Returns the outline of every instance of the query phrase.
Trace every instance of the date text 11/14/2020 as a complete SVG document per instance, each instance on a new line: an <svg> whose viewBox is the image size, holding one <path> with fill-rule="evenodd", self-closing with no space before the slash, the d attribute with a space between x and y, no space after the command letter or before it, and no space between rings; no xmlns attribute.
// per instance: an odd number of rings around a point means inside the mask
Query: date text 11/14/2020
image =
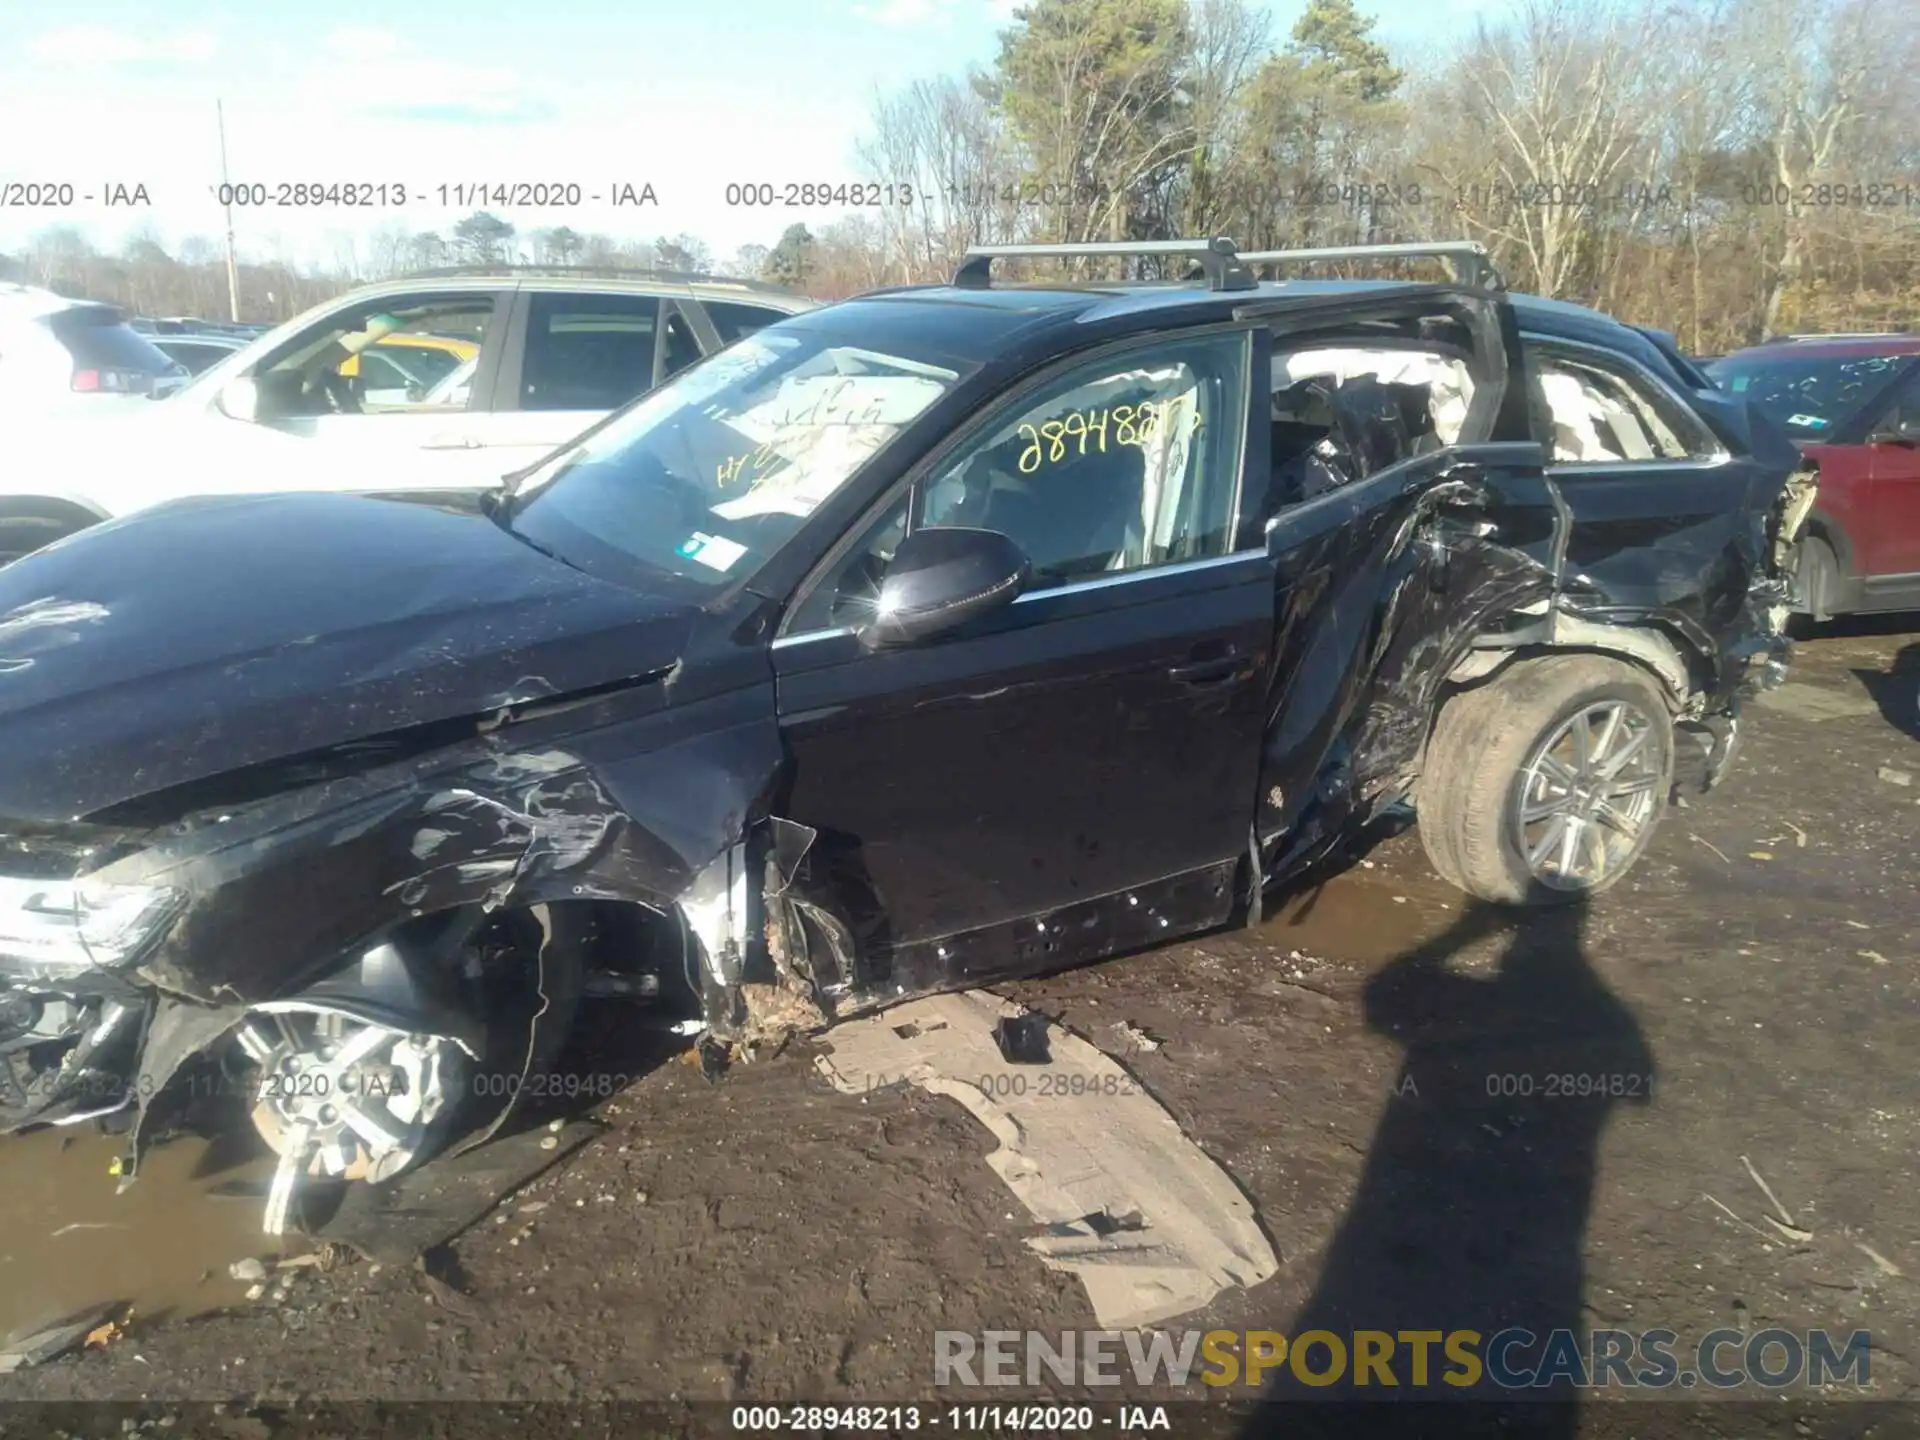
<svg viewBox="0 0 1920 1440"><path fill-rule="evenodd" d="M320 1072L274 1073L241 1080L216 1071L191 1076L182 1082L184 1092L194 1099L209 1099L232 1094L252 1100L338 1095L344 1097L401 1094L404 1080L378 1071L362 1075L350 1070L336 1077ZM499 1098L523 1094L536 1098L571 1099L607 1098L624 1089L635 1077L607 1072L579 1073L554 1071L523 1077L502 1072L482 1072L471 1076L470 1088L476 1096Z"/></svg>
<svg viewBox="0 0 1920 1440"><path fill-rule="evenodd" d="M858 1405L736 1405L731 1412L731 1430L744 1433L863 1431L898 1433L923 1429L989 1433L1015 1431L1053 1434L1097 1431L1167 1431L1173 1428L1165 1406L1133 1404L1095 1405L1082 1404Z"/></svg>
<svg viewBox="0 0 1920 1440"><path fill-rule="evenodd" d="M417 204L457 210L486 206L501 208L569 208L592 204L620 207L659 207L657 188L649 181L616 179L589 184L573 181L470 181L421 185L392 181L332 181L234 182L207 187L217 204L245 208L318 208L325 207L393 209Z"/></svg>

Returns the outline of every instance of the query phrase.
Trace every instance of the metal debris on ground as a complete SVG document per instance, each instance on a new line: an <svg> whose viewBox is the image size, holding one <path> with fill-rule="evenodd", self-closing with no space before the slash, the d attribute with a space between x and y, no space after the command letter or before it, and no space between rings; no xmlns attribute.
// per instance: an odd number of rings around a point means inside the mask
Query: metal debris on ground
<svg viewBox="0 0 1920 1440"><path fill-rule="evenodd" d="M1899 786L1912 786L1913 777L1911 772L1882 765L1877 772L1879 780Z"/></svg>
<svg viewBox="0 0 1920 1440"><path fill-rule="evenodd" d="M1278 1260L1243 1192L1127 1070L1091 1044L1058 1026L1050 1032L1051 1059L1041 1066L1004 1060L995 1039L1000 1022L1027 1014L1020 1007L987 992L972 991L918 1001L836 1027L822 1039L831 1051L815 1059L819 1070L843 1093L862 1096L901 1079L960 1102L1000 1141L987 1160L1043 1229L1024 1241L1049 1266L1078 1276L1102 1329L1137 1329L1200 1309L1228 1286L1251 1287L1277 1273Z"/></svg>
<svg viewBox="0 0 1920 1440"><path fill-rule="evenodd" d="M6 1374L51 1360L86 1342L126 1309L121 1301L93 1307L83 1312L0 1343L0 1374Z"/></svg>
<svg viewBox="0 0 1920 1440"><path fill-rule="evenodd" d="M1716 846L1696 833L1689 832L1689 839L1705 847L1717 856L1724 862L1730 863L1728 856Z"/></svg>
<svg viewBox="0 0 1920 1440"><path fill-rule="evenodd" d="M1869 1258L1882 1273L1893 1278L1903 1278L1903 1272L1889 1260L1874 1249L1862 1242L1855 1242L1858 1249Z"/></svg>
<svg viewBox="0 0 1920 1440"><path fill-rule="evenodd" d="M1745 1156L1741 1156L1740 1164L1745 1166L1754 1183L1761 1188L1761 1193L1774 1203L1774 1210L1780 1211L1780 1217L1790 1229L1799 1229L1799 1225L1793 1221L1793 1212L1780 1203L1780 1196L1774 1193L1774 1188L1761 1179L1761 1174Z"/></svg>
<svg viewBox="0 0 1920 1440"><path fill-rule="evenodd" d="M994 1037L1002 1058L1009 1064L1044 1065L1051 1061L1048 1039L1049 1020L1044 1015L1022 1014L1001 1019L994 1027Z"/></svg>

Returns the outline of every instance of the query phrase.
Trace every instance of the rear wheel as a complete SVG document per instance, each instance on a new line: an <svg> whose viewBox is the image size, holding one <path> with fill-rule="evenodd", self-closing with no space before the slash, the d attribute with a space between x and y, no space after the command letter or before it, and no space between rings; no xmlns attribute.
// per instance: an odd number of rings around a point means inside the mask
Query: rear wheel
<svg viewBox="0 0 1920 1440"><path fill-rule="evenodd" d="M1566 654L1516 662L1482 687L1457 695L1442 708L1431 739L1417 797L1421 840L1437 872L1477 898L1508 904L1562 904L1598 893L1618 881L1643 853L1661 817L1671 788L1674 757L1672 720L1662 691L1649 675L1626 662L1585 654Z"/></svg>

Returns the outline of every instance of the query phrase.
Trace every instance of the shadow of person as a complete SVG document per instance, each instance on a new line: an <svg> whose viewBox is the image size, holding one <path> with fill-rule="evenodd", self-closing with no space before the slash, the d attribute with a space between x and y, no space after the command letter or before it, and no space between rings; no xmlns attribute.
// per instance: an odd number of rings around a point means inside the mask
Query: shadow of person
<svg viewBox="0 0 1920 1440"><path fill-rule="evenodd" d="M1856 669L1854 673L1868 691L1890 725L1915 739L1920 739L1920 641L1902 648L1887 671Z"/></svg>
<svg viewBox="0 0 1920 1440"><path fill-rule="evenodd" d="M1477 1434L1459 1406L1367 1404L1364 1415L1310 1401L1518 1401L1527 1413L1481 1416L1503 1434L1574 1435L1576 1424L1570 1358L1588 1353L1582 1326L1583 1247L1602 1133L1617 1104L1647 1104L1654 1088L1652 1054L1629 1008L1605 987L1583 953L1584 903L1516 911L1472 903L1448 932L1383 966L1364 987L1366 1024L1405 1048L1355 1196L1328 1250L1313 1293L1287 1330L1287 1363L1266 1372L1264 1402L1248 1434L1336 1434L1360 1423L1368 1434ZM1505 934L1507 944L1491 976L1466 973L1449 963L1470 946ZM1363 1369L1362 1346L1380 1362Z"/></svg>

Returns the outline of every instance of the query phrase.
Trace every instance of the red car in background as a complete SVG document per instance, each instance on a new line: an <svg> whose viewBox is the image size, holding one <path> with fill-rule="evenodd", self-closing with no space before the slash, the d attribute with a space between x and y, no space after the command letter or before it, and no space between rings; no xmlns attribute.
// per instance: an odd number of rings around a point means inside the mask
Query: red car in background
<svg viewBox="0 0 1920 1440"><path fill-rule="evenodd" d="M1705 367L1719 387L1748 399L1785 430L1820 469L1818 500L1804 532L1797 578L1796 609L1819 621L1843 614L1920 609L1920 334L1815 336L1774 341L1728 354Z"/></svg>

